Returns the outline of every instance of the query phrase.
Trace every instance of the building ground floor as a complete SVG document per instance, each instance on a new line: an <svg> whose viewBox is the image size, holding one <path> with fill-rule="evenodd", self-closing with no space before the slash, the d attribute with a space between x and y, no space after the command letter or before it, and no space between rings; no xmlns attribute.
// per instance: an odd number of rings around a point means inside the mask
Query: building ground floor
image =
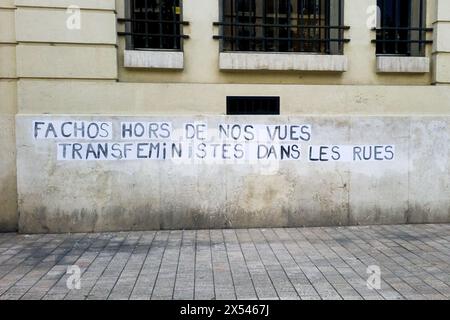
<svg viewBox="0 0 450 320"><path fill-rule="evenodd" d="M238 5L249 1L168 1L141 1L101 0L0 0L0 232L46 233L322 226L344 226L417 223L450 223L450 41L450 2L446 0L414 1L407 11L395 7L376 0L332 1L308 1L308 11L293 0L291 8Z"/></svg>
<svg viewBox="0 0 450 320"><path fill-rule="evenodd" d="M0 153L0 230L30 233L129 231L187 229L328 226L416 223L450 223L450 112L450 91L447 86L308 85L132 83L92 80L20 79L0 82L7 112L1 114ZM273 104L261 102L260 97L270 98Z"/></svg>
<svg viewBox="0 0 450 320"><path fill-rule="evenodd" d="M243 299L336 299L369 300L392 299L424 299L437 300L450 298L450 226L446 224L428 225L402 225L359 227L349 227L204 230L164 231L30 235L9 233L0 235L0 300L13 299L182 299L222 300Z"/></svg>

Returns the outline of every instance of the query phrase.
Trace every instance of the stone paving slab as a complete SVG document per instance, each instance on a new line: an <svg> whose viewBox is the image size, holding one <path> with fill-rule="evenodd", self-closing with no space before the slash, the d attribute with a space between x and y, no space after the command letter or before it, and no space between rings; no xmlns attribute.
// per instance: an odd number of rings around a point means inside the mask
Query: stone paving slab
<svg viewBox="0 0 450 320"><path fill-rule="evenodd" d="M148 300L166 299L189 300L279 299L286 300L306 300L331 299L335 300L424 299L429 300L450 299L450 224L353 227L248 229L124 232L89 234L48 234L42 235L0 234L0 300L16 299L125 299ZM368 287L368 266L378 268L381 273L379 289Z"/></svg>

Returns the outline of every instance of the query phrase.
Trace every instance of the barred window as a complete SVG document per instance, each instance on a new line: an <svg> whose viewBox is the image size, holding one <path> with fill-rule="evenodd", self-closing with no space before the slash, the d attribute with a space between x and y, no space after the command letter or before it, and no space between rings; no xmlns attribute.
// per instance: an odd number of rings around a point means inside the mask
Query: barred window
<svg viewBox="0 0 450 320"><path fill-rule="evenodd" d="M182 34L182 25L187 23L183 22L181 17L182 11L181 5L181 0L126 0L127 19L119 19L126 23L126 32L118 34L127 35L127 48L139 50L152 49L181 50L182 46L182 39L187 37Z"/></svg>
<svg viewBox="0 0 450 320"><path fill-rule="evenodd" d="M377 54L403 55L408 56L425 56L425 44L432 42L426 40L426 33L433 30L426 28L426 0L378 0L378 5L381 16L379 21L380 25L377 30L376 47Z"/></svg>
<svg viewBox="0 0 450 320"><path fill-rule="evenodd" d="M222 51L251 51L274 52L308 52L326 54L343 54L343 43L347 41L344 37L344 30L349 28L343 25L343 0L222 0L221 22L215 24L221 26L221 34L214 38L222 40Z"/></svg>

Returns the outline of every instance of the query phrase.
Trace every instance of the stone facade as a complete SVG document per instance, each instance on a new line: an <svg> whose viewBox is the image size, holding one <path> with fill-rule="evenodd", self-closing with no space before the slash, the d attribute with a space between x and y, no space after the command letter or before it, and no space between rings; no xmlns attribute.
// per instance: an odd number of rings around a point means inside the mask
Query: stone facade
<svg viewBox="0 0 450 320"><path fill-rule="evenodd" d="M377 72L377 59L372 41L376 34L366 26L368 7L376 4L376 0L345 0L345 37L351 39L344 47L345 66L340 64L338 70L317 72L317 66L271 70L246 70L220 67L220 44L212 37L218 33L219 1L183 1L183 18L191 23L182 28L191 37L184 41L182 58L177 57L176 68L169 69L174 61L151 68L134 67L127 64L125 38L117 33L124 31L124 24L116 21L125 15L124 1L120 0L0 0L0 146L0 231L52 232L188 228L414 223L450 221L449 182L450 50L450 9L448 0L427 0L427 27L433 28L433 44L426 45L426 53L419 72L399 68L392 72ZM165 161L57 161L55 141L35 140L32 135L32 121L47 118L56 120L92 119L119 122L126 118L141 121L156 119L177 123L198 120L216 125L219 121L242 123L282 124L309 123L314 131L311 141L302 145L306 151L310 145L395 145L396 160L392 162L338 163L283 162L274 174L254 173L258 165L202 164L179 166ZM226 96L253 96L264 95L279 96L281 101L281 117L226 118ZM80 8L81 28L73 30L65 25L73 12L67 8L73 4Z"/></svg>

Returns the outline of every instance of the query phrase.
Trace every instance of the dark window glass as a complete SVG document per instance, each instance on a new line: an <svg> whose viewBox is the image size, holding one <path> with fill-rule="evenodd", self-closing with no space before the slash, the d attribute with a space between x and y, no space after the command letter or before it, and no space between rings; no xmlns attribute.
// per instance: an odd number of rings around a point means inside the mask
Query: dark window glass
<svg viewBox="0 0 450 320"><path fill-rule="evenodd" d="M181 37L180 39L181 29L180 20L181 14L181 5L180 0L130 0L131 26L132 40L132 47L135 49L181 49Z"/></svg>
<svg viewBox="0 0 450 320"><path fill-rule="evenodd" d="M227 99L227 114L230 115L280 115L280 97L256 97L228 96Z"/></svg>
<svg viewBox="0 0 450 320"><path fill-rule="evenodd" d="M424 55L424 45L423 41L426 39L425 28L425 10L426 6L424 0L379 0L377 1L381 16L379 29L377 31L377 46L376 50L377 54L408 55Z"/></svg>
<svg viewBox="0 0 450 320"><path fill-rule="evenodd" d="M343 9L343 0L222 0L223 5L222 10L222 50L227 51L253 51L276 52L311 52L327 54L342 54L344 37L342 7Z"/></svg>

